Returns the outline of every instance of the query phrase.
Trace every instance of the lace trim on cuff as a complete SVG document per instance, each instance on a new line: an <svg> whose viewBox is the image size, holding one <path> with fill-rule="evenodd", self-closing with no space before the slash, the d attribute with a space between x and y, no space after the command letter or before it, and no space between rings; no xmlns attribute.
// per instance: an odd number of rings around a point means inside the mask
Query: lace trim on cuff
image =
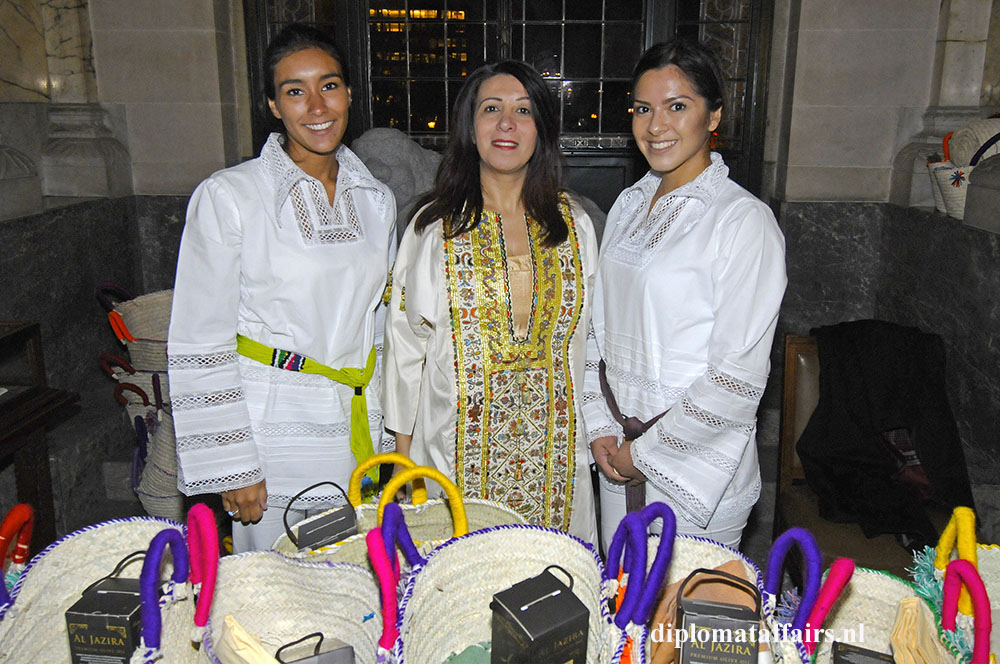
<svg viewBox="0 0 1000 664"><path fill-rule="evenodd" d="M732 458L719 452L711 447L696 444L666 433L661 428L657 428L658 435L660 442L682 453L696 458L712 466L720 468L729 473L730 477L734 475L739 465L740 460ZM633 457L635 454L635 446L633 446Z"/></svg>
<svg viewBox="0 0 1000 664"><path fill-rule="evenodd" d="M621 428L613 425L596 427L595 429L587 431L587 440L588 444L599 438L608 436L615 437L619 436L621 433Z"/></svg>
<svg viewBox="0 0 1000 664"><path fill-rule="evenodd" d="M682 509L693 523L702 527L706 527L712 516L712 511L689 491L670 478L656 470L635 454L635 447L633 447L633 460L635 467L639 470L659 489L670 497L672 507Z"/></svg>
<svg viewBox="0 0 1000 664"><path fill-rule="evenodd" d="M209 408L243 400L243 389L236 387L231 389L214 392L201 392L182 394L174 394L169 401L176 411L187 410L195 410L199 408Z"/></svg>
<svg viewBox="0 0 1000 664"><path fill-rule="evenodd" d="M182 475L179 480L181 491L187 495L191 495L222 492L250 486L264 480L263 473L260 467L252 470L235 473L215 478L211 478L193 481L187 481Z"/></svg>
<svg viewBox="0 0 1000 664"><path fill-rule="evenodd" d="M252 439L250 427L235 430L191 435L178 437L176 442L177 452L181 452L219 447L234 444L242 443Z"/></svg>
<svg viewBox="0 0 1000 664"><path fill-rule="evenodd" d="M172 395L171 401L173 409L177 411L192 410L234 403L243 400L244 396L241 388L233 388L214 392L190 393Z"/></svg>
<svg viewBox="0 0 1000 664"><path fill-rule="evenodd" d="M308 495L297 498L292 506L292 509L312 510L319 509L333 509L348 504L344 497L338 493L332 493L328 495L321 494L313 495ZM282 494L273 494L269 493L267 500L269 507L283 508L289 505L294 495ZM317 491L329 490L329 487L319 487ZM344 490L348 489L345 485Z"/></svg>
<svg viewBox="0 0 1000 664"><path fill-rule="evenodd" d="M227 365L237 363L237 354L233 351L220 351L220 352L205 354L188 354L168 355L167 362L168 370L177 370L198 369L215 368Z"/></svg>
<svg viewBox="0 0 1000 664"><path fill-rule="evenodd" d="M720 430L736 430L748 436L752 433L755 423L733 420L721 416L699 407L686 397L682 399L682 406L684 416L691 418L704 425Z"/></svg>
<svg viewBox="0 0 1000 664"><path fill-rule="evenodd" d="M707 374L710 383L728 392L748 400L758 402L762 396L765 387L760 387L739 379L731 375L721 371L714 367L709 365Z"/></svg>

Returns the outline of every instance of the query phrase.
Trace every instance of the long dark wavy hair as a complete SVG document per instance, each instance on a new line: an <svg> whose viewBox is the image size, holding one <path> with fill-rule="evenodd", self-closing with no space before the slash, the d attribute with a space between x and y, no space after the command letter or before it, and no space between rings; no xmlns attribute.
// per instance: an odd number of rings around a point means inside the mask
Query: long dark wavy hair
<svg viewBox="0 0 1000 664"><path fill-rule="evenodd" d="M545 246L556 246L568 237L568 229L559 208L559 197L563 173L563 160L558 141L558 116L552 95L538 72L525 63L513 60L505 60L482 66L469 76L455 102L449 141L436 174L434 188L419 199L410 215L418 234L439 219L443 220L445 238L452 238L474 229L480 222L483 212L483 200L480 176L480 156L475 143L475 113L477 96L482 83L493 76L507 74L516 78L524 87L528 96L537 133L536 147L527 167L521 198L528 216L542 226Z"/></svg>

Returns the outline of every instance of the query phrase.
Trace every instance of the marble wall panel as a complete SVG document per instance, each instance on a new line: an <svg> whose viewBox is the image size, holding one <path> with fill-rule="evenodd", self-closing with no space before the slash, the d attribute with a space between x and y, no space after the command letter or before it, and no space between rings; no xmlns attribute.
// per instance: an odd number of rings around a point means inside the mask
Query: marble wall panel
<svg viewBox="0 0 1000 664"><path fill-rule="evenodd" d="M877 317L919 327L941 335L947 350L949 395L968 458L971 479L974 483L995 482L1000 470L1000 441L995 433L1000 430L1000 306L997 296L1000 291L1000 236L973 228L940 214L889 206L882 241L882 266L876 308Z"/></svg>
<svg viewBox="0 0 1000 664"><path fill-rule="evenodd" d="M112 280L125 284L137 281L139 265L135 250L133 212L131 198L97 200L65 207L26 217L0 222L0 274L4 275L4 295L0 299L0 320L40 321L47 372L50 384L77 391L89 378L101 375L97 359L101 352L118 350L119 346L109 327L105 313L94 297L95 286L99 281Z"/></svg>
<svg viewBox="0 0 1000 664"><path fill-rule="evenodd" d="M184 224L189 196L138 196L135 200L139 244L138 253L140 257L142 276L142 289L145 293L173 288L180 239Z"/></svg>
<svg viewBox="0 0 1000 664"><path fill-rule="evenodd" d="M49 98L49 78L44 31L37 0L5 0L0 3L0 50L3 55L0 59L0 102L47 102Z"/></svg>
<svg viewBox="0 0 1000 664"><path fill-rule="evenodd" d="M778 324L772 384L783 362L779 345L787 332L806 334L811 327L862 318L875 318L917 327L941 335L946 347L948 391L967 457L972 483L992 484L1000 474L1000 444L995 433L1000 429L1000 268L1000 236L968 227L941 214L883 204L819 203L784 203L780 220L786 236L789 283Z"/></svg>

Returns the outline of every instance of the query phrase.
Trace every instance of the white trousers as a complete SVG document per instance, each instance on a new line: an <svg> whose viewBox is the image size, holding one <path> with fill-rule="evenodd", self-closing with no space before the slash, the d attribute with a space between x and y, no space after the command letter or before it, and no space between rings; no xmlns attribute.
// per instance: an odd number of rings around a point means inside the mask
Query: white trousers
<svg viewBox="0 0 1000 664"><path fill-rule="evenodd" d="M721 516L716 514L705 529L686 519L680 510L675 510L677 533L711 539L738 550L742 534L753 507L732 515ZM612 483L599 471L602 548L606 554L617 527L626 514L626 506L624 485ZM657 490L651 483L646 482L646 503L663 502L671 505L668 497ZM656 521L651 526L650 531L659 533L661 529L660 521Z"/></svg>
<svg viewBox="0 0 1000 664"><path fill-rule="evenodd" d="M263 513L261 520L257 523L244 525L239 520L233 522L233 553L239 553L258 550L269 550L278 538L285 533L283 519L284 507L269 506ZM325 510L316 509L310 510L293 509L288 510L288 522L289 528L302 520L320 513Z"/></svg>

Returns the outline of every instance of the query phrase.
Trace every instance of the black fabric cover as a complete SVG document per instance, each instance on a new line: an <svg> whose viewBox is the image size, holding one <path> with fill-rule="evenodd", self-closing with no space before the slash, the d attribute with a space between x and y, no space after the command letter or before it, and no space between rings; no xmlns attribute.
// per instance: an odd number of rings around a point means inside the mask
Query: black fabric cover
<svg viewBox="0 0 1000 664"><path fill-rule="evenodd" d="M958 505L974 506L963 451L946 393L944 346L940 336L882 321L860 320L810 330L817 340L820 369L820 392L818 404L796 446L809 484L819 497L820 516L833 522L858 522L868 538L891 532L916 545L936 543L937 534L920 499L903 486L890 479L897 470L896 461L882 439L882 432L906 428L930 482L936 503L948 509Z"/></svg>

